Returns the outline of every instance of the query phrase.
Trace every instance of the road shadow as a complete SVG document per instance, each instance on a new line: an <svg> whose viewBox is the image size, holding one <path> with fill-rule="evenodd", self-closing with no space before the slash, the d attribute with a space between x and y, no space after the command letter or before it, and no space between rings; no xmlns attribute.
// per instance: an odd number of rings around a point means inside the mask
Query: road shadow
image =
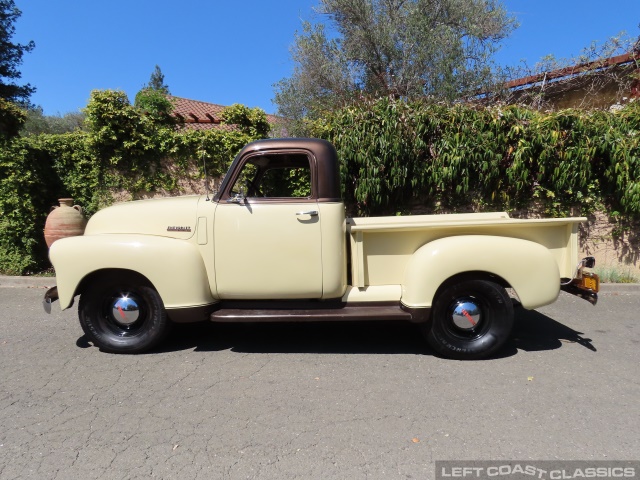
<svg viewBox="0 0 640 480"><path fill-rule="evenodd" d="M172 335L157 352L162 352L192 348L196 351L216 351L229 349L235 352L250 353L298 353L331 354L343 353L360 354L425 354L428 350L418 326L409 323L371 321L373 322L263 323L209 323L177 325Z"/></svg>
<svg viewBox="0 0 640 480"><path fill-rule="evenodd" d="M165 341L150 354L189 350L200 352L212 352L224 350L245 353L298 353L321 354L434 354L427 345L418 326L407 322L370 322L277 323L216 323L176 324ZM578 332L539 312L517 308L513 333L501 351L493 359L514 356L520 350L529 352L559 349L566 343L577 343L592 351L596 351L589 338L584 338L582 332ZM91 345L83 335L75 344L80 348L86 348Z"/></svg>
<svg viewBox="0 0 640 480"><path fill-rule="evenodd" d="M576 343L594 352L598 351L590 338L583 337L584 333L574 330L546 315L534 310L527 310L520 307L515 310L516 314L514 328L510 339L498 356L509 356L515 354L519 350L530 352L552 350L562 347L565 343Z"/></svg>

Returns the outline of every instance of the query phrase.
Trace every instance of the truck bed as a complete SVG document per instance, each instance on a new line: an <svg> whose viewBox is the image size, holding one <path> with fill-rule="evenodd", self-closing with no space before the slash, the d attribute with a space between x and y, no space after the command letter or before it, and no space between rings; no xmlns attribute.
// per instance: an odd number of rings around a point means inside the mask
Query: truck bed
<svg viewBox="0 0 640 480"><path fill-rule="evenodd" d="M428 242L445 237L468 235L485 235L509 237L532 241L541 244L549 249L557 263L561 277L572 277L575 269L574 260L578 254L578 225L587 218L531 219L513 219L505 212L487 213L426 215L389 217L347 218L347 234L350 242L352 286L359 288L384 285L401 284L407 263L417 249ZM393 240L388 236L393 233Z"/></svg>

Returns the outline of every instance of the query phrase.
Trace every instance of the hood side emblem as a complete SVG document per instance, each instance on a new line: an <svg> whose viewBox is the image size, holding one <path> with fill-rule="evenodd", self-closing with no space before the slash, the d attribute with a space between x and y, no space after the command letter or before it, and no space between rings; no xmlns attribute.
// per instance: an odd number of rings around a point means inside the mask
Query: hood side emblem
<svg viewBox="0 0 640 480"><path fill-rule="evenodd" d="M174 232L191 232L191 227L189 226L168 226L167 229L167 231Z"/></svg>

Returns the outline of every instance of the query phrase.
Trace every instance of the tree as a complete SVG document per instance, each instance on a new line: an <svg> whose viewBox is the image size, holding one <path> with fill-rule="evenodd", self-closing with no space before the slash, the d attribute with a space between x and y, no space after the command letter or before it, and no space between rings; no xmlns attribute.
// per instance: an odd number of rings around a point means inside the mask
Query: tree
<svg viewBox="0 0 640 480"><path fill-rule="evenodd" d="M155 68L150 77L149 83L142 88L145 89L149 89L157 91L166 95L170 94L169 88L164 82L165 77L158 65L156 65Z"/></svg>
<svg viewBox="0 0 640 480"><path fill-rule="evenodd" d="M14 0L0 0L0 98L13 102L27 103L30 96L36 89L28 84L22 85L17 85L13 80L21 78L21 74L17 68L22 62L23 53L32 51L35 46L33 40L26 44L21 44L10 42L15 32L14 22L20 17L21 12L15 5Z"/></svg>
<svg viewBox="0 0 640 480"><path fill-rule="evenodd" d="M0 98L0 148L2 147L2 143L18 135L26 120L26 112L18 107L15 103Z"/></svg>
<svg viewBox="0 0 640 480"><path fill-rule="evenodd" d="M168 87L164 82L164 75L157 64L150 77L149 83L144 85L142 89L136 94L134 102L135 107L142 111L154 120L158 124L164 125L175 124L175 119L170 116L173 109L173 104L169 98L170 93Z"/></svg>
<svg viewBox="0 0 640 480"><path fill-rule="evenodd" d="M26 121L21 131L21 135L25 136L43 134L41 133L54 134L60 134L84 129L85 114L79 111L73 112L68 112L63 115L45 115L41 106L36 106L27 109L26 116Z"/></svg>
<svg viewBox="0 0 640 480"><path fill-rule="evenodd" d="M294 62L294 74L276 84L275 102L281 115L293 119L317 115L324 110L339 106L363 96L372 97L389 96L410 99L428 97L438 100L453 100L478 91L484 85L492 80L492 55L497 50L499 42L509 34L516 25L498 0L322 0L317 10L327 22L315 24L304 22L302 33L296 34L292 55Z"/></svg>

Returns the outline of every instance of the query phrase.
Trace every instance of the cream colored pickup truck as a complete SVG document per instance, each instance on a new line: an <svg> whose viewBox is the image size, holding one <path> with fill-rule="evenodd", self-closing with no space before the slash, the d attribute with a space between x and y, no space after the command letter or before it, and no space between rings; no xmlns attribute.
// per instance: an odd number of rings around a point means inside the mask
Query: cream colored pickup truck
<svg viewBox="0 0 640 480"><path fill-rule="evenodd" d="M119 353L135 353L149 350L165 338L172 323L208 320L219 322L398 320L420 323L429 345L442 356L461 359L483 358L496 352L508 338L514 319L514 303L530 310L554 302L562 289L596 303L599 280L590 270L595 262L590 258L578 261L578 225L582 218L535 220L510 219L507 213L484 213L347 219L341 198L338 159L332 144L316 139L287 139L252 142L238 154L216 195L169 198L122 203L97 212L89 221L84 235L55 241L49 253L56 272L57 286L45 294L45 310L55 299L67 310L79 294L79 320L86 335L102 350Z"/></svg>

